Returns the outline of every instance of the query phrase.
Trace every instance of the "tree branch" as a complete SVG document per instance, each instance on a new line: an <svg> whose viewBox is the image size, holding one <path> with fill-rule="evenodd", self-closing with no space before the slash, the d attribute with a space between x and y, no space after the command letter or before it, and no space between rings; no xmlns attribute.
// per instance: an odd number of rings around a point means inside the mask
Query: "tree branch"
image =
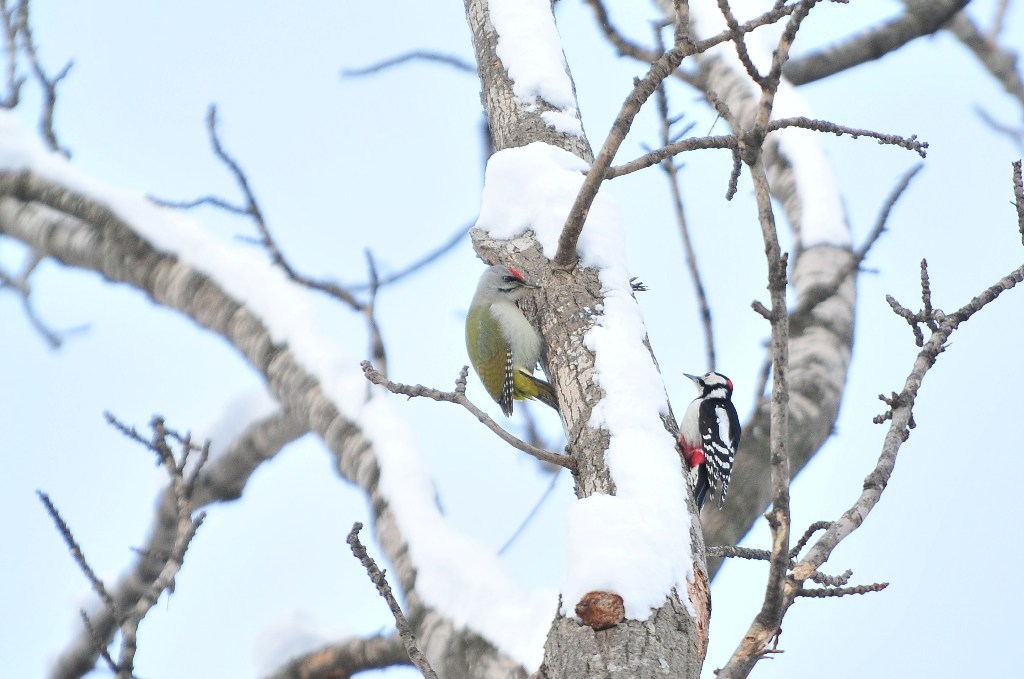
<svg viewBox="0 0 1024 679"><path fill-rule="evenodd" d="M926 2L907 2L906 11L897 18L882 23L858 35L843 39L826 48L793 60L785 65L784 73L787 80L795 85L801 85L833 75L841 71L881 57L900 48L916 38L936 32L965 6L970 0L930 0Z"/></svg>
<svg viewBox="0 0 1024 679"><path fill-rule="evenodd" d="M291 660L266 679L349 679L355 675L368 670L411 664L402 640L396 633L386 636L376 636L368 638L351 638L321 648Z"/></svg>
<svg viewBox="0 0 1024 679"><path fill-rule="evenodd" d="M538 448L516 437L504 429L469 400L465 395L468 366L463 367L456 381L456 389L451 392L444 392L421 385L409 385L390 381L372 366L369 361L364 361L360 364L367 379L374 384L381 386L393 393L413 397L423 397L437 401L454 403L460 405L471 413L485 426L509 444L541 461L560 466L573 471L576 466L575 461L569 455L552 453Z"/></svg>
<svg viewBox="0 0 1024 679"><path fill-rule="evenodd" d="M380 594L385 600L395 619L399 635L410 660L418 668L425 679L437 679L437 676L427 659L418 647L415 636L397 601L394 597L384 574L369 555L359 539L358 534L363 526L360 522L355 522L347 537L346 541L350 546L354 556L360 561Z"/></svg>

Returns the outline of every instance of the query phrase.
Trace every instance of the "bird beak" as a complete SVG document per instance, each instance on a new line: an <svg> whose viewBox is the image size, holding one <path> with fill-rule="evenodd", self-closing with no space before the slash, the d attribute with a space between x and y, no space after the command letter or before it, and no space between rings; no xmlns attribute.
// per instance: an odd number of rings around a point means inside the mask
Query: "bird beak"
<svg viewBox="0 0 1024 679"><path fill-rule="evenodd" d="M540 285L523 280L520 284L523 287L534 289L540 289L541 287Z"/></svg>
<svg viewBox="0 0 1024 679"><path fill-rule="evenodd" d="M696 383L701 379L697 376L692 375L684 373L683 373L685 377L689 378L692 381Z"/></svg>

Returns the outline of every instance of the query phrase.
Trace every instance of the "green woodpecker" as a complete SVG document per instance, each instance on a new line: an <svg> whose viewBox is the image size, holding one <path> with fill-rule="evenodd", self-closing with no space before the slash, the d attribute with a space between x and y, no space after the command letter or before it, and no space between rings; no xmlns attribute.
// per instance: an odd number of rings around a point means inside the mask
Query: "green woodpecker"
<svg viewBox="0 0 1024 679"><path fill-rule="evenodd" d="M486 269L481 277L467 316L466 327L466 344L471 363L491 397L500 405L504 414L509 417L513 411L513 400L538 399L558 411L557 401L552 385L532 375L541 355L541 339L515 303L530 289L536 289L541 286L527 282L521 273L511 267L495 265Z"/></svg>

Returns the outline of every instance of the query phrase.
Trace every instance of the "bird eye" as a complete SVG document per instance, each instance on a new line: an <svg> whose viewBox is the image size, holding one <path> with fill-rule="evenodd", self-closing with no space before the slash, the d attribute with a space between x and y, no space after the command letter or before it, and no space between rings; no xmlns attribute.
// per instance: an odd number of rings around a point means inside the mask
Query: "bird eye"
<svg viewBox="0 0 1024 679"><path fill-rule="evenodd" d="M507 275L503 277L504 282L509 283L515 282L519 279L516 279L514 276L508 275Z"/></svg>

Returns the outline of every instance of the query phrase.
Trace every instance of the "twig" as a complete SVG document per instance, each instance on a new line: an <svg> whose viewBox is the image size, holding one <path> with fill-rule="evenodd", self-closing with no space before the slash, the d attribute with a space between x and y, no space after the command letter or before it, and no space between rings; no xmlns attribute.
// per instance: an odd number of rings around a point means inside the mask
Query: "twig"
<svg viewBox="0 0 1024 679"><path fill-rule="evenodd" d="M736 546L727 545L725 546L711 546L706 548L706 556L713 557L724 557L741 558L751 560L755 560L768 561L771 557L771 552L767 550L747 548Z"/></svg>
<svg viewBox="0 0 1024 679"><path fill-rule="evenodd" d="M429 662L417 646L415 637L410 626L393 594L384 574L377 566L360 541L358 535L363 526L361 522L355 522L346 540L355 556L362 564L378 591L385 600L395 619L398 631L410 659L426 679L437 679L437 676L430 666Z"/></svg>
<svg viewBox="0 0 1024 679"><path fill-rule="evenodd" d="M1018 228L1021 234L1022 244L1024 244L1024 179L1022 179L1022 164L1021 160L1013 161L1013 183L1014 203L1016 208L1018 221Z"/></svg>
<svg viewBox="0 0 1024 679"><path fill-rule="evenodd" d="M677 168L673 159L667 157L660 165L666 174L672 201L684 248L684 253L697 301L704 332L707 370L714 370L716 362L712 318L710 307L699 270L695 253L690 236L680 188ZM662 147L668 146L672 135L672 121L669 116L668 97L664 82L658 84L655 94L655 101L660 120L661 142ZM655 26L654 35L657 44L661 47L660 30Z"/></svg>
<svg viewBox="0 0 1024 679"><path fill-rule="evenodd" d="M758 85L763 87L765 83L764 78L753 63L746 46L743 33L738 21L730 8L727 0L718 0L718 6L726 22L731 39L735 47L738 58L752 81Z"/></svg>
<svg viewBox="0 0 1024 679"><path fill-rule="evenodd" d="M50 328L43 320L32 303L29 279L41 259L38 255L32 255L21 272L15 276L0 269L0 290L8 288L20 298L25 315L33 327L47 343L51 349L57 349L61 347L66 338L85 331L89 328L88 324L73 327L58 331Z"/></svg>
<svg viewBox="0 0 1024 679"><path fill-rule="evenodd" d="M967 48L971 50L987 71L1001 84L1005 91L1016 99L1020 104L1024 105L1024 80L1017 68L1017 53L998 44L979 29L965 12L958 12L944 27L960 40Z"/></svg>
<svg viewBox="0 0 1024 679"><path fill-rule="evenodd" d="M877 140L879 144L896 146L913 151L922 158L926 157L929 144L918 140L917 135L912 135L908 137L877 132L865 129L854 128L829 121L798 116L773 120L768 124L768 132L793 127L815 131L829 133L839 136L847 135L854 139L864 136Z"/></svg>
<svg viewBox="0 0 1024 679"><path fill-rule="evenodd" d="M586 4L590 6L594 12L599 27L608 41L617 51L621 56L629 56L641 61L649 63L654 61L662 54L663 50L656 50L645 47L628 39L618 30L612 24L604 4L601 0L585 0Z"/></svg>
<svg viewBox="0 0 1024 679"><path fill-rule="evenodd" d="M274 413L249 425L234 441L224 442L225 448L207 464L194 466L186 485L194 511L215 503L229 501L241 497L248 481L263 462L270 460L286 445L303 435L307 430L306 425L288 411ZM143 546L131 549L139 556L109 590L120 609L131 610L160 574L160 565L172 558L177 534L178 507L173 486L169 485L162 490L154 504L147 541ZM91 638L102 638L109 644L120 624L107 607L92 611L89 635L79 635L60 656L54 676L77 676L94 664L98 643ZM148 447L150 442L115 420L110 423L131 439Z"/></svg>
<svg viewBox="0 0 1024 679"><path fill-rule="evenodd" d="M359 77L374 74L387 69L413 61L433 62L451 66L461 71L474 73L478 70L475 65L457 56L443 53L425 50L415 50L365 66L341 70L341 77Z"/></svg>
<svg viewBox="0 0 1024 679"><path fill-rule="evenodd" d="M6 69L6 79L7 91L0 102L0 107L12 109L19 103L21 86L25 83L25 76L17 76L17 49L18 27L17 19L12 13L8 0L0 0L0 19L3 25L4 45L7 60Z"/></svg>
<svg viewBox="0 0 1024 679"><path fill-rule="evenodd" d="M850 261L836 272L831 282L808 291L790 312L790 323L795 332L803 327L811 314L820 304L834 295L849 276L859 269L873 246L885 231L890 214L898 201L909 186L910 182L924 166L919 163L905 173L887 197L880 211L872 230L863 243L854 253Z"/></svg>
<svg viewBox="0 0 1024 679"><path fill-rule="evenodd" d="M576 247L588 213L616 153L628 132L637 113L659 84L678 67L688 52L678 45L665 53L653 63L644 78L636 81L633 89L624 102L603 145L593 163L579 191L561 232L554 261L555 268L570 269L576 264Z"/></svg>
<svg viewBox="0 0 1024 679"><path fill-rule="evenodd" d="M498 550L497 553L500 556L505 553L518 538L533 519L544 503L550 496L556 487L560 474L560 468L551 473L551 481L540 497L512 534Z"/></svg>
<svg viewBox="0 0 1024 679"><path fill-rule="evenodd" d="M474 225L470 223L459 227L448 239L435 249L407 266L391 274L379 277L377 284L380 288L401 280L427 266L449 252L457 245L465 239L468 231ZM352 292L367 290L371 287L370 282L352 284L345 287Z"/></svg>
<svg viewBox="0 0 1024 679"><path fill-rule="evenodd" d="M794 594L797 597L811 597L815 598L838 597L856 594L863 594L881 591L888 587L889 583L884 582L867 585L863 585L847 587L840 587L816 589L798 588Z"/></svg>
<svg viewBox="0 0 1024 679"><path fill-rule="evenodd" d="M470 401L465 394L468 366L463 367L457 380L455 391L445 392L421 385L408 385L391 381L374 368L369 361L362 361L360 364L367 379L374 384L382 386L393 393L410 397L424 397L437 401L454 403L460 405L472 413L477 419L510 445L542 461L575 471L576 466L575 460L568 455L552 453L535 447L516 437L504 429Z"/></svg>
<svg viewBox="0 0 1024 679"><path fill-rule="evenodd" d="M400 637L396 633L385 636L375 636L367 638L350 638L318 648L304 655L291 659L272 673L267 679L346 679L364 671L402 665L410 665L411 662Z"/></svg>
<svg viewBox="0 0 1024 679"><path fill-rule="evenodd" d="M832 45L787 63L784 70L787 80L797 85L813 82L857 65L880 58L919 37L934 33L966 5L969 0L932 0L911 4L904 13L871 29L841 40Z"/></svg>
<svg viewBox="0 0 1024 679"><path fill-rule="evenodd" d="M656 149L624 164L612 167L607 170L605 175L606 179L614 179L658 164L678 154L690 151L712 149L736 149L737 141L733 135L719 135L717 136L691 137L668 144L662 148Z"/></svg>
<svg viewBox="0 0 1024 679"><path fill-rule="evenodd" d="M817 531L827 529L832 523L828 521L817 521L808 526L804 533L791 550L790 553L790 558L795 559L810 539Z"/></svg>
<svg viewBox="0 0 1024 679"><path fill-rule="evenodd" d="M383 374L387 375L387 357L382 334L375 314L377 295L380 285L376 263L371 252L368 248L365 253L369 275L369 297L362 311L369 330L371 355Z"/></svg>
<svg viewBox="0 0 1024 679"><path fill-rule="evenodd" d="M804 0L797 3L781 35L768 72L760 82L761 93L752 127L747 130L733 124L733 130L740 142L739 153L752 178L768 268L768 287L771 299L771 347L773 384L770 408L769 454L772 504L765 516L771 530L772 546L768 577L762 606L736 650L719 673L719 679L745 678L768 647L769 642L778 635L785 612L788 581L791 521L788 429L789 379L789 322L786 298L788 256L781 251L771 200L769 183L763 157L763 143L768 130L783 67L802 21L818 0ZM731 10L726 3L721 9L728 19Z"/></svg>
<svg viewBox="0 0 1024 679"><path fill-rule="evenodd" d="M52 78L47 75L39 60L29 22L29 0L23 0L18 6L17 23L17 31L22 37L22 48L28 58L31 69L43 91L43 102L39 129L50 148L70 158L71 154L69 149L60 145L57 139L54 129L54 119L57 86L68 74L74 63L70 60Z"/></svg>
<svg viewBox="0 0 1024 679"><path fill-rule="evenodd" d="M116 604L102 581L89 565L79 545L75 539L70 529L47 494L37 489L36 493L42 503L69 550L73 559L90 583L93 589L108 608L114 612L115 617L119 620L123 617Z"/></svg>
<svg viewBox="0 0 1024 679"><path fill-rule="evenodd" d="M116 674L118 670L117 664L112 657L109 652L104 641L98 633L89 616L84 610L80 610L80 616L92 642L94 648L100 657L104 660L111 672Z"/></svg>

